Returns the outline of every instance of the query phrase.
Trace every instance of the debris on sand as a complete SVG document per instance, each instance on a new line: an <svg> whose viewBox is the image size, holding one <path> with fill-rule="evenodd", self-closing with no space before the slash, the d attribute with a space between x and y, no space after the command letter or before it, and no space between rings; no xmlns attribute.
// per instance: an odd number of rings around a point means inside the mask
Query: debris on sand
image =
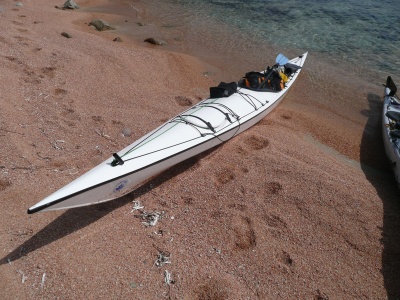
<svg viewBox="0 0 400 300"><path fill-rule="evenodd" d="M164 280L167 285L170 285L175 283L175 282L172 278L172 273L171 273L167 270L165 270L164 273Z"/></svg>
<svg viewBox="0 0 400 300"><path fill-rule="evenodd" d="M161 251L158 249L159 252L157 258L155 262L155 264L157 267L161 267L166 264L171 264L170 258L171 254L167 251Z"/></svg>
<svg viewBox="0 0 400 300"><path fill-rule="evenodd" d="M162 213L158 212L146 212L142 211L139 217L143 219L141 220L145 220L141 223L143 224L147 227L155 226L157 223L162 217Z"/></svg>
<svg viewBox="0 0 400 300"><path fill-rule="evenodd" d="M134 202L133 200L133 207L131 211L131 213L137 210L140 210L144 208L144 206L142 206L139 200L135 200Z"/></svg>
<svg viewBox="0 0 400 300"><path fill-rule="evenodd" d="M41 281L40 288L43 289L46 276L46 273L43 273L42 280Z"/></svg>
<svg viewBox="0 0 400 300"><path fill-rule="evenodd" d="M20 270L18 270L18 273L20 273L22 277L21 279L21 283L24 283L26 279L26 277L24 273Z"/></svg>

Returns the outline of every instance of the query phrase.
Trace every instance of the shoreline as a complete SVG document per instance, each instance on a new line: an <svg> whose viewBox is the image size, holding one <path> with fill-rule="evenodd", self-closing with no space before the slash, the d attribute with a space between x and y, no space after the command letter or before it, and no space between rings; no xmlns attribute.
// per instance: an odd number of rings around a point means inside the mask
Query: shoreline
<svg viewBox="0 0 400 300"><path fill-rule="evenodd" d="M373 97L379 101L382 93L379 84L370 85L370 82L365 79L356 79L342 68L335 68L333 73L328 69L332 66L325 61L318 61L323 56L310 53L310 59L307 63L306 74L307 79L302 81L300 91L296 96L284 101L281 105L292 113L299 113L300 117L296 121L296 125L311 133L316 139L351 159L360 160L359 151L362 133L368 117L360 112L368 110L369 101L367 97ZM197 54L179 44L186 42L181 40L178 44L172 43L165 46L153 46L143 42L146 37L153 37L164 40L166 34L161 32L162 23L154 24L150 23L142 27L135 26L136 21L123 22L123 17L119 16L119 31L127 38L128 48L130 43L142 47L192 56L200 60L204 64L206 74L210 74L209 79L212 81L209 86L215 86L222 81L227 82L239 80L248 70L249 59L247 58L235 68L232 68L233 62L238 62L239 58L236 53L232 58L222 59L211 59L212 54L203 49ZM123 1L116 1L108 6L103 6L99 9L102 13L117 4L117 9L111 9L110 16L120 13L127 4ZM143 15L140 19L145 22L147 14L145 5L139 8ZM371 162L376 168L385 164L384 157L378 162ZM274 56L266 60L271 66L274 62ZM327 111L333 114L320 116L321 112ZM253 62L251 70L258 70ZM140 34L132 33L135 29L139 29ZM316 123L315 128L309 126L311 122ZM332 137L324 135L328 130ZM352 135L350 143L347 139L348 135ZM341 133L346 132L345 139ZM113 33L105 33L111 37ZM135 3L140 6L140 1ZM338 62L340 66L344 62ZM343 147L344 143L348 146ZM155 21L153 16L151 20ZM296 109L292 110L294 105ZM89 11L94 9L88 8Z"/></svg>
<svg viewBox="0 0 400 300"><path fill-rule="evenodd" d="M388 215L400 211L393 203L399 197L395 184L363 167L365 163L382 170L382 146L376 146L381 99L377 92L365 89L366 83L360 83L355 91L350 87L338 87L335 80L322 91L318 83L329 77L317 62L308 63L285 100L274 111L252 128L219 147L171 168L120 199L97 205L64 211L27 215L26 209L43 198L183 110L176 97L188 97L193 103L208 96L210 86L215 86L225 73L223 69L186 54L171 52L161 47L143 46L124 39L122 43L111 41L121 32L98 32L83 23L103 13L89 12L90 7L111 3L105 0L81 1L86 8L78 12L55 10L53 1L47 0L39 7L29 1L17 8L13 2L1 6L0 23L5 30L0 35L0 62L3 66L0 120L0 158L0 198L4 208L1 214L0 241L3 246L0 261L0 289L6 299L94 298L182 299L235 298L285 299L294 298L383 298L395 295L397 267L390 253L399 248L382 239L383 234L394 236L400 224ZM156 227L144 227L137 212L132 210L133 201L140 201L147 211L163 211L163 217ZM154 263L161 252L170 252L171 263L157 268ZM343 155L361 163L361 169L345 162L326 147L331 147ZM172 274L173 284L165 284L165 270ZM124 21L124 17L114 15L110 20ZM73 36L69 39L60 35L64 30ZM216 75L203 76L213 68ZM365 103L352 101L358 97L365 99ZM348 107L358 112L354 117ZM256 146L262 140L263 149Z"/></svg>

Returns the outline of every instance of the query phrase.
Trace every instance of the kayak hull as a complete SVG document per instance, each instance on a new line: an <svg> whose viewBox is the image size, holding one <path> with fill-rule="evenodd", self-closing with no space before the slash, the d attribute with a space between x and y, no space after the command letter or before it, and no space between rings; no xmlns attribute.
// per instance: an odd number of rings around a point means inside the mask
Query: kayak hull
<svg viewBox="0 0 400 300"><path fill-rule="evenodd" d="M308 53L288 61L298 66L298 70L293 74L283 90L278 92L257 91L240 88L232 96L215 99L205 99L167 122L119 152L117 156L123 160L123 164L115 164L114 157L108 159L72 182L28 209L28 213L64 209L90 205L116 199L130 192L146 180L158 174L183 161L221 144L251 127L267 115L278 105L297 78Z"/></svg>
<svg viewBox="0 0 400 300"><path fill-rule="evenodd" d="M388 158L398 186L400 189L400 136L398 136L399 130L396 124L397 117L400 118L400 104L394 95L390 95L392 91L387 87L385 87L384 100L382 114L382 126L383 140L386 154Z"/></svg>

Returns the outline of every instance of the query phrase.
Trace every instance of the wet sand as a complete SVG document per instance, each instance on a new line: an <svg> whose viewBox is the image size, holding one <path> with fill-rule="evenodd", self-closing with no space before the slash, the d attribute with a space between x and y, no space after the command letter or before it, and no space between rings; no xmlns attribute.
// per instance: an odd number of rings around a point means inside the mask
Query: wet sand
<svg viewBox="0 0 400 300"><path fill-rule="evenodd" d="M78 2L83 7L78 11L57 10L53 1L44 0L39 7L32 1L24 1L22 7L10 2L0 4L0 77L2 85L0 96L0 178L1 224L0 289L3 299L277 299L382 299L399 297L400 243L399 194L385 159L380 131L381 88L361 80L343 87L347 74L331 75L310 55L302 74L281 105L254 127L219 147L189 160L161 174L121 199L99 205L64 211L26 215L26 209L184 109L178 97L188 97L193 103L208 96L209 89L225 76L230 80L236 74L220 65L165 48L146 45L126 34L118 24L137 22L136 18L99 12L95 9L109 3L105 0ZM132 211L134 201L140 201L146 212L157 211L163 215L155 227L144 227L137 211ZM93 18L102 18L118 28L114 31L100 32L87 25ZM160 253L170 254L170 262L158 267L155 263ZM173 276L169 285L165 281L166 270ZM68 32L73 38L62 37L61 32ZM121 43L112 41L117 35L123 39ZM319 82L330 82L321 88Z"/></svg>

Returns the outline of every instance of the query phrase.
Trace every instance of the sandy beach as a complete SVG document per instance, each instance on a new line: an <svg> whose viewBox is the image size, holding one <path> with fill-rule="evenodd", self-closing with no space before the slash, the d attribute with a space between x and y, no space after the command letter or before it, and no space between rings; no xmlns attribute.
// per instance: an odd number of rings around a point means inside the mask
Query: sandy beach
<svg viewBox="0 0 400 300"><path fill-rule="evenodd" d="M338 86L337 81L315 62L311 52L304 69L283 103L257 125L222 145L180 164L152 179L121 199L98 205L64 211L28 214L26 209L185 109L188 102L194 103L209 96L209 87L217 84L225 77L230 81L233 74L224 73L223 63L216 65L187 54L170 51L168 47L150 45L137 40L158 32L140 28L137 17L99 12L94 8L116 3L105 0L79 1L80 10L58 10L64 1L0 1L0 144L0 245L0 299L331 299L395 299L400 297L400 195L385 158L380 129L380 116L383 90L361 81L356 86ZM134 201L139 201L147 212L160 212L162 219L153 227L145 226L137 211L133 210ZM116 30L98 32L88 23L98 17L115 26ZM134 38L125 32L124 22L140 31ZM316 83L325 79L332 83L323 90L319 89ZM347 74L335 74L342 79ZM119 36L123 42L113 41ZM160 262L160 255L168 258Z"/></svg>

